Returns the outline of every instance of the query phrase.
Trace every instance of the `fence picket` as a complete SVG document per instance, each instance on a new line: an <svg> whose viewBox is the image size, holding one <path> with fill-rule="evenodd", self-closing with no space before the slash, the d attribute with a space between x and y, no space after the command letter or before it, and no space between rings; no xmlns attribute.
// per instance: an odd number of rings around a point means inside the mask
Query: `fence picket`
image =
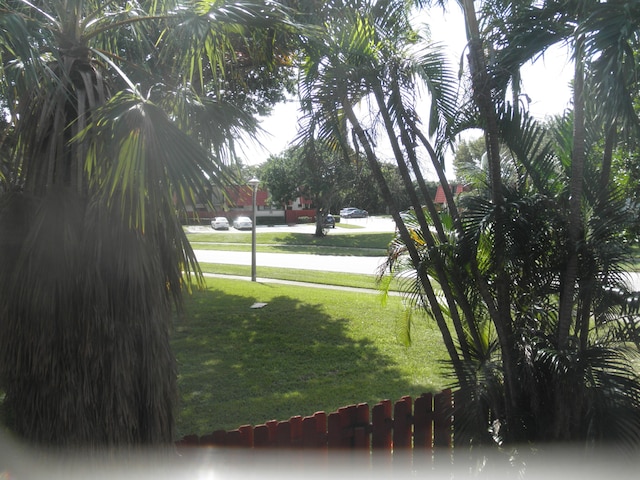
<svg viewBox="0 0 640 480"><path fill-rule="evenodd" d="M433 394L423 394L414 401L414 412L413 416L414 426L414 449L420 448L433 449Z"/></svg>
<svg viewBox="0 0 640 480"><path fill-rule="evenodd" d="M339 449L343 447L342 432L342 421L340 411L329 414L328 419L327 445L329 449Z"/></svg>
<svg viewBox="0 0 640 480"><path fill-rule="evenodd" d="M313 416L305 417L302 421L302 444L303 448L319 448L327 445L327 416L325 412L316 412Z"/></svg>
<svg viewBox="0 0 640 480"><path fill-rule="evenodd" d="M453 412L452 403L452 393L450 389L447 389L435 395L434 400L434 419L433 423L434 433L434 447L446 447L450 448L452 445L452 416Z"/></svg>
<svg viewBox="0 0 640 480"><path fill-rule="evenodd" d="M355 449L361 449L370 450L370 417L369 406L365 403L361 403L356 406L355 414L354 437L353 445Z"/></svg>
<svg viewBox="0 0 640 480"><path fill-rule="evenodd" d="M254 447L267 447L271 446L270 441L270 434L268 426L266 424L262 424L254 427Z"/></svg>
<svg viewBox="0 0 640 480"><path fill-rule="evenodd" d="M412 401L411 397L405 396L394 404L393 426L393 445L394 451L397 449L411 447L412 421Z"/></svg>
<svg viewBox="0 0 640 480"><path fill-rule="evenodd" d="M292 447L291 436L291 426L290 421L283 421L278 423L276 429L276 446L281 448L286 447Z"/></svg>
<svg viewBox="0 0 640 480"><path fill-rule="evenodd" d="M392 408L390 400L384 400L373 407L372 418L372 445L373 449L381 449L390 450L391 448L392 436Z"/></svg>
<svg viewBox="0 0 640 480"><path fill-rule="evenodd" d="M302 447L302 424L303 416L294 416L289 419L290 425L290 443L292 447L298 448Z"/></svg>

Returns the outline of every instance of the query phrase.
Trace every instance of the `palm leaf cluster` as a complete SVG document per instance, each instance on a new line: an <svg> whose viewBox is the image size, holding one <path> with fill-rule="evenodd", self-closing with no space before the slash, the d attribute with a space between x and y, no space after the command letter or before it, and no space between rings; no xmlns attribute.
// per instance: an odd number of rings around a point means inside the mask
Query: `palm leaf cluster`
<svg viewBox="0 0 640 480"><path fill-rule="evenodd" d="M614 440L636 446L640 438L640 383L634 365L638 313L624 273L630 245L625 234L637 221L636 211L623 191L610 181L612 150L638 117L628 109L592 107L589 100L631 91L630 65L637 39L632 20L610 20L603 10L623 8L620 2L584 6L587 2L484 2L480 22L472 1L462 1L469 42L471 103L458 104L455 78L434 49L412 27L403 2L343 2L340 18L325 18L325 34L313 38L308 47L301 89L309 138L332 145L348 143L356 153L364 151L397 224L397 237L391 244L385 272L403 281L413 312L425 312L440 328L459 392L458 435L472 443L512 445L524 442L578 441L590 444ZM575 110L542 125L530 117L519 100L519 68L557 40L565 42L576 50ZM473 186L472 192L455 199L444 173L443 153L457 132L469 126L484 129L487 148L487 179ZM400 213L379 169L381 145L384 141L401 171L413 208ZM438 209L426 191L423 175L427 161L436 170L447 198L445 210ZM594 53L621 46L619 58L624 64L622 75L599 82L603 59ZM426 118L418 115L418 88L427 91L431 107ZM619 32L603 38L599 29L607 27Z"/></svg>
<svg viewBox="0 0 640 480"><path fill-rule="evenodd" d="M256 130L255 113L262 113L290 87L287 52L293 25L282 8L272 2L106 2L87 0L24 1L10 0L0 2L0 96L7 121L3 126L0 213L0 264L0 388L4 391L7 422L14 432L30 441L50 445L97 445L158 444L172 441L176 401L176 364L169 345L172 310L199 271L178 215L213 183L222 184L232 179L235 141L243 132Z"/></svg>

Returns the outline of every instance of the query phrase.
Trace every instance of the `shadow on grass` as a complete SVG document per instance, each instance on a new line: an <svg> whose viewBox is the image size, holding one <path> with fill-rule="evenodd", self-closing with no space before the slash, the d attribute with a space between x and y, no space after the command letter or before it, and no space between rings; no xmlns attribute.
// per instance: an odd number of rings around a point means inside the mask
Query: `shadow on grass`
<svg viewBox="0 0 640 480"><path fill-rule="evenodd" d="M268 245L273 249L281 248L285 252L292 252L302 248L305 253L310 253L340 255L350 255L357 251L361 256L364 250L371 250L369 254L384 255L389 244L393 237L393 233L332 234L331 231L327 236L318 237L311 233L281 232L258 232L256 238L258 246ZM205 233L189 234L188 237L193 244L206 243L225 245L233 244L250 245L252 236L232 233L215 232L217 233ZM341 253L339 249L344 249Z"/></svg>
<svg viewBox="0 0 640 480"><path fill-rule="evenodd" d="M386 249L389 243L393 237L393 233L377 233L355 234L339 234L332 235L330 230L328 235L323 237L319 237L312 234L290 233L284 233L280 234L274 233L270 240L274 243L286 246L287 245L296 246L302 244L311 247L315 245L325 247L329 246L339 248L351 248Z"/></svg>
<svg viewBox="0 0 640 480"><path fill-rule="evenodd" d="M283 420L295 415L310 415L319 410L331 411L348 404L366 402L371 405L384 398L396 400L403 395L418 395L427 389L410 384L394 365L394 360L367 338L358 338L349 332L350 321L326 314L320 305L308 304L287 296L270 297L266 308L254 309L249 308L258 298L233 295L213 289L194 294L187 307L187 318L177 322L173 343L179 370L179 385L182 401L179 422L179 437L192 433L200 435L220 429L232 429L244 424L259 424L272 419Z"/></svg>

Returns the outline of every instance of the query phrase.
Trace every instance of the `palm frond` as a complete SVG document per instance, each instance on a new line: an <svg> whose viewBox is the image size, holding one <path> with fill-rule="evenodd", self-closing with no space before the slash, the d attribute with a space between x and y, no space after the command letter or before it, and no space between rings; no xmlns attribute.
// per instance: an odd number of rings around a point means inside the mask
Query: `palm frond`
<svg viewBox="0 0 640 480"><path fill-rule="evenodd" d="M587 19L580 26L580 31L587 34L586 54L594 60L591 66L598 79L596 96L598 101L608 104L607 109L600 109L599 115L603 117L603 124L610 124L613 118L621 118L625 126L637 130L640 125L637 114L633 108L633 99L637 75L636 53L640 44L636 33L640 27L640 10L635 2L608 2L594 5Z"/></svg>
<svg viewBox="0 0 640 480"><path fill-rule="evenodd" d="M534 191L552 196L562 189L562 185L566 184L566 180L560 173L557 158L554 154L553 147L546 134L546 130L527 114L513 108L509 104L499 117L502 140L516 158L517 162L523 166L528 176L531 180Z"/></svg>

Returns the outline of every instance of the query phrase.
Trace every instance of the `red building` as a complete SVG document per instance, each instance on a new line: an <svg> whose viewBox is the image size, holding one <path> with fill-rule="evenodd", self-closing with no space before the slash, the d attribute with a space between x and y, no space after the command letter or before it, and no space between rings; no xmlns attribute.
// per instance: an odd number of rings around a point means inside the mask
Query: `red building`
<svg viewBox="0 0 640 480"><path fill-rule="evenodd" d="M436 193L434 199L434 203L438 206L442 207L446 206L446 199L444 191L442 185L438 185ZM450 187L454 196L455 197L462 193L470 190L469 187L462 184L457 184Z"/></svg>
<svg viewBox="0 0 640 480"><path fill-rule="evenodd" d="M241 186L227 187L225 190L226 197L224 205L226 206L228 210L234 211L247 212L251 213L252 209L253 193L252 188L247 185ZM268 191L258 188L256 192L256 207L257 211L264 210L269 208L268 201L269 196Z"/></svg>

